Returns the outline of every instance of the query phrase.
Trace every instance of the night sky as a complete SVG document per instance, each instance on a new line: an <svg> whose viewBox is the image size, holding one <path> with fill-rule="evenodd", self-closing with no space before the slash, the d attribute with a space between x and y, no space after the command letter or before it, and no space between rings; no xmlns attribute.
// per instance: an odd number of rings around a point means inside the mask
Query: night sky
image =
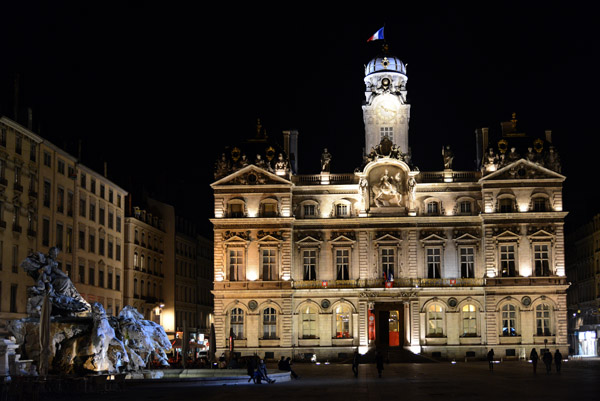
<svg viewBox="0 0 600 401"><path fill-rule="evenodd" d="M600 157L600 147L596 146L598 82L594 75L598 62L597 30L593 12L566 2L555 8L544 2L526 9L508 2L478 7L440 6L427 2L427 10L381 4L381 8L340 10L334 13L288 5L277 8L214 6L210 9L180 3L96 2L91 4L14 2L0 6L0 114L14 119L14 81L19 74L18 121L27 125L27 107L33 111L33 131L75 155L81 140L82 163L102 173L105 160L110 178L126 190L142 183L152 195L174 204L179 212L197 220L200 230L210 234L211 183L214 163L223 147L253 136L258 118L274 140L286 129L299 129L299 171L308 174L318 172L318 159L324 146L333 154L332 173L348 173L360 164L364 137L361 106L364 99L364 65L380 51L382 42L366 42L383 25L390 51L407 64L408 98L411 105L410 140L414 163L422 170L442 170L441 147L449 144L456 155L454 169L472 170L475 166L474 129L484 127L496 130L516 112L519 130L535 137L550 129L564 166L566 210L570 211L568 222L572 228L600 210L593 198L595 186L592 161Z"/></svg>

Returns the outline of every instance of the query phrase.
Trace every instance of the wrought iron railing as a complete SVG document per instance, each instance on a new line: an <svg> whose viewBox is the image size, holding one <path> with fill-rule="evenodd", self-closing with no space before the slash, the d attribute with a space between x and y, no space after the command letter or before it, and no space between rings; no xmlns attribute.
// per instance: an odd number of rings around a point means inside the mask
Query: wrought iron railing
<svg viewBox="0 0 600 401"><path fill-rule="evenodd" d="M383 279L367 279L345 280L306 280L292 281L293 288L298 289L335 288L397 288L403 288L410 287L414 288L423 287L472 287L483 286L487 283L485 278L457 278L453 279L449 278L429 279L431 278L400 278L393 281L387 281Z"/></svg>

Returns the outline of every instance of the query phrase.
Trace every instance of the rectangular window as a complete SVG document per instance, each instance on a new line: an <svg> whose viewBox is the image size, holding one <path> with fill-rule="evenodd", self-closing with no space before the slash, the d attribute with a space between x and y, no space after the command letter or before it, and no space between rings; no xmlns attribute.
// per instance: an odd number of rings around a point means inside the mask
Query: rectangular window
<svg viewBox="0 0 600 401"><path fill-rule="evenodd" d="M49 246L50 240L50 223L49 219L45 218L44 218L42 222L42 245L45 246Z"/></svg>
<svg viewBox="0 0 600 401"><path fill-rule="evenodd" d="M303 206L305 207L303 208L304 212L304 217L312 217L316 215L316 206L313 204L308 204Z"/></svg>
<svg viewBox="0 0 600 401"><path fill-rule="evenodd" d="M57 212L62 213L64 213L64 203L65 199L64 198L65 196L64 189L60 187L58 188L57 189L57 200L56 198L57 206Z"/></svg>
<svg viewBox="0 0 600 401"><path fill-rule="evenodd" d="M78 240L78 245L79 249L85 250L85 230L80 229L79 231Z"/></svg>
<svg viewBox="0 0 600 401"><path fill-rule="evenodd" d="M316 273L316 250L302 250L303 270L304 274L303 276L304 280L317 280Z"/></svg>
<svg viewBox="0 0 600 401"><path fill-rule="evenodd" d="M74 197L73 193L69 191L67 194L67 206L66 204L67 210L67 215L71 217L73 216L74 198Z"/></svg>
<svg viewBox="0 0 600 401"><path fill-rule="evenodd" d="M80 264L78 269L79 281L81 283L85 283L85 266L82 264Z"/></svg>
<svg viewBox="0 0 600 401"><path fill-rule="evenodd" d="M427 266L427 278L441 278L441 248L427 248L426 252Z"/></svg>
<svg viewBox="0 0 600 401"><path fill-rule="evenodd" d="M90 266L88 269L88 284L91 285L95 285L95 270L93 266Z"/></svg>
<svg viewBox="0 0 600 401"><path fill-rule="evenodd" d="M261 250L262 256L262 279L266 281L271 280L278 280L277 274L276 251L275 249L266 248Z"/></svg>
<svg viewBox="0 0 600 401"><path fill-rule="evenodd" d="M58 173L62 174L63 176L65 173L65 163L63 160L59 159L58 158L57 165L57 169Z"/></svg>
<svg viewBox="0 0 600 401"><path fill-rule="evenodd" d="M120 289L121 277L118 271L115 277L115 290L120 291Z"/></svg>
<svg viewBox="0 0 600 401"><path fill-rule="evenodd" d="M380 127L380 140L382 140L387 137L389 139L392 141L393 141L393 127L388 127Z"/></svg>
<svg viewBox="0 0 600 401"><path fill-rule="evenodd" d="M104 225L105 225L105 209L102 207L100 207L99 210L98 220L99 224Z"/></svg>
<svg viewBox="0 0 600 401"><path fill-rule="evenodd" d="M108 228L113 229L114 227L114 215L112 211L109 211L108 214Z"/></svg>
<svg viewBox="0 0 600 401"><path fill-rule="evenodd" d="M112 289L113 287L113 272L111 271L109 271L107 277L107 287L108 289Z"/></svg>
<svg viewBox="0 0 600 401"><path fill-rule="evenodd" d="M244 279L243 274L243 249L229 249L229 281L240 281Z"/></svg>
<svg viewBox="0 0 600 401"><path fill-rule="evenodd" d="M88 216L91 221L95 221L95 214L96 216L95 207L95 203L91 202L89 204L89 216Z"/></svg>
<svg viewBox="0 0 600 401"><path fill-rule="evenodd" d="M349 280L349 249L336 249L335 252L336 274L336 280Z"/></svg>
<svg viewBox="0 0 600 401"><path fill-rule="evenodd" d="M461 202L460 203L460 213L463 214L470 214L472 211L471 201L463 201Z"/></svg>
<svg viewBox="0 0 600 401"><path fill-rule="evenodd" d="M548 276L551 274L550 269L549 246L546 244L535 244L534 247L534 254L535 276Z"/></svg>
<svg viewBox="0 0 600 401"><path fill-rule="evenodd" d="M86 216L86 200L84 197L80 197L79 202L79 216L84 217Z"/></svg>
<svg viewBox="0 0 600 401"><path fill-rule="evenodd" d="M52 157L50 153L46 151L44 151L43 158L43 164L47 167L51 167L52 161Z"/></svg>
<svg viewBox="0 0 600 401"><path fill-rule="evenodd" d="M48 208L50 207L51 199L51 184L48 180L44 180L43 187L43 206Z"/></svg>
<svg viewBox="0 0 600 401"><path fill-rule="evenodd" d="M98 286L102 288L104 288L104 272L103 270L99 270L98 273Z"/></svg>
<svg viewBox="0 0 600 401"><path fill-rule="evenodd" d="M427 204L427 214L438 215L439 213L439 207L437 202L430 202L428 203Z"/></svg>
<svg viewBox="0 0 600 401"><path fill-rule="evenodd" d="M474 247L464 247L459 249L460 258L461 278L474 278Z"/></svg>
<svg viewBox="0 0 600 401"><path fill-rule="evenodd" d="M95 235L94 233L90 233L88 237L88 251L91 253L95 253Z"/></svg>
<svg viewBox="0 0 600 401"><path fill-rule="evenodd" d="M120 261L121 259L121 247L120 243L117 243L115 249L115 260ZM156 268L156 262L155 264L155 270Z"/></svg>
<svg viewBox="0 0 600 401"><path fill-rule="evenodd" d="M336 216L341 217L348 216L348 205L344 204L337 204L336 207Z"/></svg>
<svg viewBox="0 0 600 401"><path fill-rule="evenodd" d="M108 243L107 244L107 255L109 258L113 258L113 241L109 239Z"/></svg>
<svg viewBox="0 0 600 401"><path fill-rule="evenodd" d="M19 257L19 249L18 245L13 245L12 250L12 272L14 273L18 273L18 267L20 262Z"/></svg>
<svg viewBox="0 0 600 401"><path fill-rule="evenodd" d="M98 254L102 256L106 255L105 254L105 239L101 237L99 238L98 247L99 247Z"/></svg>
<svg viewBox="0 0 600 401"><path fill-rule="evenodd" d="M80 174L80 184L81 188L86 189L86 174L82 172Z"/></svg>
<svg viewBox="0 0 600 401"><path fill-rule="evenodd" d="M381 260L382 272L385 280L392 281L394 277L395 271L395 248L381 248Z"/></svg>
<svg viewBox="0 0 600 401"><path fill-rule="evenodd" d="M501 277L512 277L516 276L516 268L515 245L500 245L500 257Z"/></svg>
<svg viewBox="0 0 600 401"><path fill-rule="evenodd" d="M11 285L10 298L10 312L13 313L17 313L17 298L18 286L17 284L13 284Z"/></svg>

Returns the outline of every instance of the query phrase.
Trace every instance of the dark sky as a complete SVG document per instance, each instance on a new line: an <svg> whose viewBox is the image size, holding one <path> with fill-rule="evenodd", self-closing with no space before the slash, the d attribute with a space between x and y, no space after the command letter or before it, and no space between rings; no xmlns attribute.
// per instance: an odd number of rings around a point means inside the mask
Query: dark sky
<svg viewBox="0 0 600 401"><path fill-rule="evenodd" d="M441 170L441 145L449 144L456 154L455 169L473 169L475 156L474 129L481 127L496 129L516 111L520 130L535 136L549 129L563 161L563 171L567 178L565 196L572 223L599 211L593 198L594 184L583 184L592 174L599 152L595 146L598 84L594 74L598 63L597 29L593 11L566 2L552 8L547 2L526 8L507 2L476 7L427 5L426 10L380 3L367 10L347 7L335 13L289 5L274 8L215 6L209 9L182 3L105 2L55 3L12 2L17 4L0 6L0 114L14 118L14 77L19 74L19 121L26 124L26 107L33 109L33 130L74 155L81 140L83 163L99 171L106 160L110 178L126 189L142 182L151 192L164 194L183 213L199 219L200 225L210 232L207 216L212 201L209 185L215 160L223 146L254 135L257 117L273 138L286 129L298 129L300 173L317 173L317 160L324 146L333 154L332 172L349 173L360 164L364 135L361 106L364 96L364 65L380 51L381 42L365 42L382 25L391 51L408 65L408 95L411 106L410 139L414 162L422 170Z"/></svg>

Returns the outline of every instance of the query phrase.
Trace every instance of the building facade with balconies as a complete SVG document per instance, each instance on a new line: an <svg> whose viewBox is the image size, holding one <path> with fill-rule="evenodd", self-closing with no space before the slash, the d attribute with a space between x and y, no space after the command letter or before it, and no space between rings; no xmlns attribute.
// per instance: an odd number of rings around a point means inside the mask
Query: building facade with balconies
<svg viewBox="0 0 600 401"><path fill-rule="evenodd" d="M474 171L454 171L452 149L443 146L440 171L421 172L413 162L407 140L410 106L406 100L406 71L403 63L386 50L368 63L365 69L365 100L363 111L367 149L362 162L352 174L331 174L329 164L331 155L324 149L319 174L303 175L295 174L296 144L287 142L278 150L258 128L256 137L223 153L216 163L214 191L214 319L218 350L233 348L242 354L257 354L278 358L282 355L298 357L347 358L356 348L363 354L377 348L398 348L445 358L484 357L492 347L498 357L527 358L532 348L568 351L564 242L563 177L549 131L538 138L517 132L516 119L501 124L502 132L495 138L488 129L477 130L478 162Z"/></svg>

